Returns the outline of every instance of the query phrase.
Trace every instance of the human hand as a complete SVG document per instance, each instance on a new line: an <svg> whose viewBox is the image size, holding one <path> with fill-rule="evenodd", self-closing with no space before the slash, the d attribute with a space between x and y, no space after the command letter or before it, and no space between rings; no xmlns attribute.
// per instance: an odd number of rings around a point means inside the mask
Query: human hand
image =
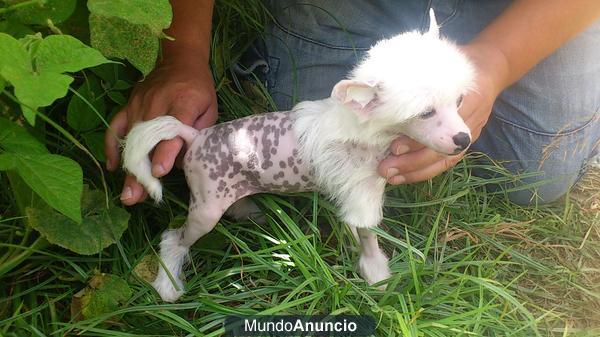
<svg viewBox="0 0 600 337"><path fill-rule="evenodd" d="M160 64L144 81L139 83L134 89L127 105L114 116L105 134L105 151L107 159L106 166L109 171L115 171L119 166L119 140L125 136L136 122L149 120L162 115L170 115L176 117L182 122L198 129L206 128L214 124L217 118L217 101L212 77L207 62L200 62L196 60L184 61L173 62ZM161 177L165 175L171 170L178 155L184 144L180 137L172 140L164 141L158 144L152 155L152 174L156 177ZM145 199L147 194L134 177L128 175L125 180L121 198L122 203L126 205L132 205Z"/></svg>
<svg viewBox="0 0 600 337"><path fill-rule="evenodd" d="M476 74L475 83L475 90L465 95L459 108L459 113L471 131L472 143L478 138L490 115L493 104L500 92L504 89L508 72L506 59L500 51L488 45L468 45L461 48L474 65ZM405 136L402 136L393 141L390 147L391 154L379 164L378 173L387 179L388 183L395 185L409 183L413 183L428 180L444 172L458 163L463 156L465 152L452 156L440 154Z"/></svg>

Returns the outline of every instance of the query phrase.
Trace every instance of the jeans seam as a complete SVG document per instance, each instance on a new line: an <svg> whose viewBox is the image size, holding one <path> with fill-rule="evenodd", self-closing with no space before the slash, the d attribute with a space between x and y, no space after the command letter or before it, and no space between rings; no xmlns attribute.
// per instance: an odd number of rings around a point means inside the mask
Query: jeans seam
<svg viewBox="0 0 600 337"><path fill-rule="evenodd" d="M268 56L267 54L267 62L269 65L269 71L266 75L265 78L266 76L267 87L268 91L274 91L272 90L276 87L277 81L277 75L279 70L280 60L278 57Z"/></svg>
<svg viewBox="0 0 600 337"><path fill-rule="evenodd" d="M353 47L337 46L318 41L300 34L293 31L284 27L276 18L273 18L273 21L276 27L285 33L300 39L307 42L320 46L332 49L339 50L356 50L365 51L370 49L370 47Z"/></svg>
<svg viewBox="0 0 600 337"><path fill-rule="evenodd" d="M463 1L464 0L456 0L452 13L446 18L441 22L439 23L440 27L442 27L447 24L451 22L456 16L461 5Z"/></svg>
<svg viewBox="0 0 600 337"><path fill-rule="evenodd" d="M579 132L592 125L595 120L598 119L598 115L596 113L591 119L581 126L569 131L565 132L560 132L552 133L539 131L535 130L522 126L498 116L492 115L492 117L504 123L514 127L537 135L550 137L563 136L571 135Z"/></svg>

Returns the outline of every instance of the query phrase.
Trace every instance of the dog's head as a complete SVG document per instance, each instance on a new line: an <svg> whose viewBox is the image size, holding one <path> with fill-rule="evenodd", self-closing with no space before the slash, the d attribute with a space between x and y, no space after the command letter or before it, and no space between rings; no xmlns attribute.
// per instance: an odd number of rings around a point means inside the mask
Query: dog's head
<svg viewBox="0 0 600 337"><path fill-rule="evenodd" d="M350 77L337 83L332 92L332 97L355 115L361 123L367 123L372 127L380 128L382 132L402 133L441 153L448 154L456 154L466 149L471 143L470 131L458 113L458 108L464 95L473 88L474 69L467 58L453 43L440 38L433 10L430 10L430 30L425 33L413 32L405 33L379 42L369 50L364 60L355 68Z"/></svg>

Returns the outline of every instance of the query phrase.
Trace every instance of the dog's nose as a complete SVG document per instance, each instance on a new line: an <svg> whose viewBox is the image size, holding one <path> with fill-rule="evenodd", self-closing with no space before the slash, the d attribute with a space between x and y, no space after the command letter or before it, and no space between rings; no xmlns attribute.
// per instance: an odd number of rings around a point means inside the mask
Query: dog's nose
<svg viewBox="0 0 600 337"><path fill-rule="evenodd" d="M457 151L459 152L465 149L470 145L471 141L470 135L464 132L459 132L459 133L453 136L452 138L454 143L458 146Z"/></svg>

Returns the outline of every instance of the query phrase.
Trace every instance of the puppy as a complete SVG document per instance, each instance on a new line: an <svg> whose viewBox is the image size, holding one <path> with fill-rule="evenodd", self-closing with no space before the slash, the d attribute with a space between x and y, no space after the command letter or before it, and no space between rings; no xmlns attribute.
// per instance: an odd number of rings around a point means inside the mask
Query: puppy
<svg viewBox="0 0 600 337"><path fill-rule="evenodd" d="M333 200L339 208L339 217L358 233L362 252L358 264L360 273L370 285L389 278L388 259L378 246L377 238L369 229L381 222L386 180L377 174L377 164L389 154L388 147L398 135L405 135L443 154L457 154L467 149L471 142L470 131L457 112L462 96L472 88L474 70L468 60L452 43L440 38L435 16L431 10L429 32L410 32L377 42L348 77L336 84L329 99L300 102L290 111L254 115L198 131L168 116L137 124L129 133L124 150L124 168L136 177L153 199L160 202L162 194L161 184L151 173L151 165L148 155L159 141L181 137L188 148L184 158L184 170L190 189L189 215L183 228L164 231L160 245L160 255L163 264L153 285L163 299L168 302L176 301L183 293L182 268L190 246L213 229L225 211L231 208L240 218L257 208L243 197L265 192L280 193L317 190Z"/></svg>

